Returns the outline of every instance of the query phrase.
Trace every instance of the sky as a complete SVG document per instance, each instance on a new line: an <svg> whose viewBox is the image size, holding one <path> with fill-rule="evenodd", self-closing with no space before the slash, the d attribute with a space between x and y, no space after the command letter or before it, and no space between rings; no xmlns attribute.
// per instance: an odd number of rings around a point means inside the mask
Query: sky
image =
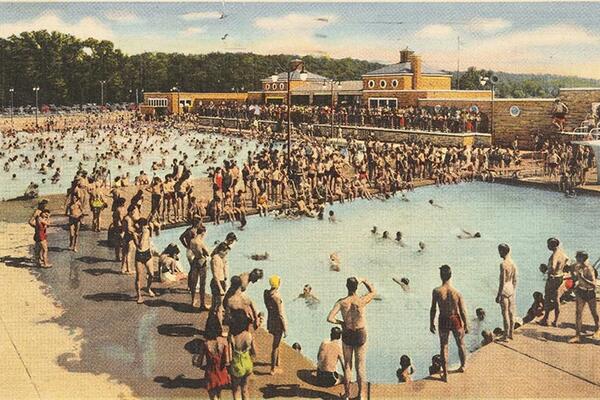
<svg viewBox="0 0 600 400"><path fill-rule="evenodd" d="M25 31L43 29L60 31L84 38L108 39L127 54L155 51L191 53L224 52L253 52L261 54L287 54L325 56L336 58L349 57L385 63L399 62L398 50L407 47L423 56L423 61L431 67L447 70L456 70L459 57L462 71L469 66L518 73L551 73L600 79L600 25L596 22L600 11L600 3L291 3L232 3L228 2L192 3L0 3L0 38Z"/></svg>

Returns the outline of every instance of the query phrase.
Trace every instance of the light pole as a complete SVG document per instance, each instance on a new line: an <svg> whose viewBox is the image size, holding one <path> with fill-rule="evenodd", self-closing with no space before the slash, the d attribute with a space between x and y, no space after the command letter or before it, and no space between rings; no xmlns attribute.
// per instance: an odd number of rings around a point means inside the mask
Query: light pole
<svg viewBox="0 0 600 400"><path fill-rule="evenodd" d="M39 86L36 86L31 89L35 92L35 117L36 129L38 126L38 94L40 89Z"/></svg>
<svg viewBox="0 0 600 400"><path fill-rule="evenodd" d="M334 93L334 89L337 85L338 90L341 89L342 83L341 85L341 81L332 79L330 80L326 80L323 84L323 88L326 88L328 82L330 84L331 94L331 136L333 139L334 135L334 126L335 108Z"/></svg>
<svg viewBox="0 0 600 400"><path fill-rule="evenodd" d="M104 106L104 86L106 82L106 80L100 80L99 82L101 86L101 106Z"/></svg>
<svg viewBox="0 0 600 400"><path fill-rule="evenodd" d="M495 109L494 105L495 95L495 86L498 81L498 77L494 75L490 77L486 77L480 76L480 83L482 87L489 83L491 92L491 105L490 128L489 130L492 137L493 142L494 128L494 119Z"/></svg>
<svg viewBox="0 0 600 400"><path fill-rule="evenodd" d="M177 93L177 114L179 117L180 111L180 90L178 86L174 86L171 90L172 92L176 91Z"/></svg>
<svg viewBox="0 0 600 400"><path fill-rule="evenodd" d="M11 120L11 125L14 129L14 123L13 119L14 113L14 88L9 88L9 91L11 99L11 110L10 114Z"/></svg>
<svg viewBox="0 0 600 400"><path fill-rule="evenodd" d="M289 66L287 72L287 114L287 163L288 177L291 172L291 103L291 80L293 73L298 71L301 67L299 74L300 81L306 81L308 74L305 70L304 65L304 61L300 59L294 59L290 61ZM277 82L278 78L277 74L272 76L272 82Z"/></svg>

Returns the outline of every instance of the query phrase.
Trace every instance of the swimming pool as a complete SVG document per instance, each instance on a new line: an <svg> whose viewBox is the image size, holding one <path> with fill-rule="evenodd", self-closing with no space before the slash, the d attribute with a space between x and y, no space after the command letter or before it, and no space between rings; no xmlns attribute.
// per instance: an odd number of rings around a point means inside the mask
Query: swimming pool
<svg viewBox="0 0 600 400"><path fill-rule="evenodd" d="M501 241L511 245L514 259L519 269L517 293L518 314L522 316L528 309L533 291L543 289L544 281L537 267L550 256L544 241L552 235L560 238L569 256L579 249L587 250L593 263L600 255L597 239L597 222L600 215L599 200L592 197L567 198L557 193L526 188L480 183L471 183L439 188L426 187L409 194L410 203L399 199L364 201L332 206L340 221L335 224L310 218L294 221L252 217L245 231L236 231L239 241L229 256L232 273L239 273L257 267L265 269L265 279L247 290L261 311L266 311L261 297L271 274L279 274L282 278L281 290L289 322L288 343L300 342L304 354L314 360L321 341L328 336L331 325L326 322L326 316L336 300L346 294L345 281L348 276L365 277L371 281L383 299L369 305L367 316L369 334L367 364L368 379L373 382L396 382L395 373L402 353L410 356L416 369L415 379L426 376L432 355L439 352L438 337L429 332L429 311L432 289L440 284L438 267L444 263L453 266L453 283L464 295L470 319L475 318L475 309L480 306L488 312L483 328L490 329L502 325L499 306L494 302L497 289L499 258L496 247ZM310 284L322 303L312 310L302 300L294 300L305 284ZM369 231L375 224L381 232L388 229L392 238L397 230L403 233L406 247L402 248L392 241L375 238ZM209 225L207 243L222 239L232 228L229 223L218 226ZM161 249L180 235L181 229L166 231L155 240L156 247ZM341 272L330 272L328 257L334 251L341 256ZM458 240L461 229L481 232L483 238L474 240ZM267 251L272 255L269 261L251 261L248 255ZM391 277L410 278L410 291L404 291ZM479 328L467 340L473 346L480 341ZM451 363L458 362L456 350L451 344ZM427 244L423 254L417 252L419 240ZM443 207L439 209L427 204L430 198Z"/></svg>
<svg viewBox="0 0 600 400"><path fill-rule="evenodd" d="M39 169L46 160L33 163L35 155L41 151L34 143L29 142L31 134L24 132L16 133L22 148L14 149L5 148L8 143L14 143L14 138L0 137L0 153L4 153L0 158L0 169L7 160L16 155L27 155L32 162L31 168L20 168L21 156L9 171L2 170L0 174L0 200L22 196L30 182L38 183L40 195L63 193L68 189L81 161L82 167L90 174L95 164L95 154L107 151L108 145L101 137L94 139L87 138L85 131L81 130L63 136L54 132L36 133L36 139L47 140L54 142L59 141L65 149L48 152L49 155L54 154L56 158L54 166L48 169L47 174L39 174ZM164 156L168 169L156 171L161 178L170 171L171 162L174 158L181 160L184 154L188 155L193 178L205 176L208 167L221 166L224 159L235 159L240 167L247 156L247 152L257 150L257 141L227 137L215 133L194 131L180 132L174 129L165 131L168 138L167 143L161 143L160 136L153 136L143 141L143 156L139 165L129 165L133 146L122 147L121 153L123 160L113 159L100 163L111 170L113 179L118 175L124 175L129 171L131 184L142 169L148 176L153 177L152 162L160 162ZM199 150L189 145L194 138L206 141L204 151L197 165L193 165ZM55 184L50 183L56 167L61 167L61 180ZM230 154L230 141L242 146L240 151ZM125 134L117 138L118 143L126 143L130 138ZM216 161L201 162L214 151ZM160 148L169 149L169 154L165 156L161 155ZM74 149L79 142L79 153ZM90 160L83 160L84 155ZM13 172L17 178L12 179ZM72 160L67 159L72 155Z"/></svg>

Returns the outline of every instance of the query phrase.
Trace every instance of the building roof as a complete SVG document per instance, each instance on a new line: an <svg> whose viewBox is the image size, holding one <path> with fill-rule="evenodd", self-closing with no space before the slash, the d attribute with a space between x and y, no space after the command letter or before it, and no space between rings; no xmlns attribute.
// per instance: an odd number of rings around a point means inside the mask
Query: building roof
<svg viewBox="0 0 600 400"><path fill-rule="evenodd" d="M305 70L308 75L306 81L317 81L321 82L329 79L325 77L317 74L309 72ZM296 70L291 73L291 81L301 81L300 76L300 71ZM277 82L287 82L287 72L283 72L276 75L278 78ZM263 82L272 81L271 77L268 77L261 80Z"/></svg>
<svg viewBox="0 0 600 400"><path fill-rule="evenodd" d="M362 76L385 75L413 74L412 67L410 62L405 62L403 63L399 63L388 65L373 71L370 71ZM422 74L435 75L450 75L450 73L445 71L439 70L434 69L430 67L423 63L422 66Z"/></svg>

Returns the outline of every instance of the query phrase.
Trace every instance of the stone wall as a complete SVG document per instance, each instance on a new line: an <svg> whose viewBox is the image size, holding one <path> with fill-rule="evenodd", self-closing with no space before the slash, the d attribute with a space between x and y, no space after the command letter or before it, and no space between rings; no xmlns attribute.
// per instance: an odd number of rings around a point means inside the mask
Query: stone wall
<svg viewBox="0 0 600 400"><path fill-rule="evenodd" d="M337 127L336 125L335 130L336 136L340 128L343 135L351 135L359 140L373 139L384 142L398 142L406 140L427 140L439 145L448 146L467 146L476 145L489 146L491 143L491 136L487 134L454 134L435 132L426 132L406 130L396 130L380 128L345 126ZM236 119L207 117L200 117L200 124L206 126L214 126L212 127L224 126L231 129L239 129L238 122ZM313 126L315 134L322 136L331 137L331 126L318 124ZM261 127L270 126L274 130L277 124L272 121L259 121ZM303 123L299 129L306 132L307 126ZM244 125L248 121L243 121Z"/></svg>
<svg viewBox="0 0 600 400"><path fill-rule="evenodd" d="M600 88L573 88L569 89L560 89L560 98L569 107L569 113L567 116L567 122L565 126L565 131L571 131L576 127L580 126L581 122L585 119L586 115L591 113L592 109L592 103L600 103Z"/></svg>

